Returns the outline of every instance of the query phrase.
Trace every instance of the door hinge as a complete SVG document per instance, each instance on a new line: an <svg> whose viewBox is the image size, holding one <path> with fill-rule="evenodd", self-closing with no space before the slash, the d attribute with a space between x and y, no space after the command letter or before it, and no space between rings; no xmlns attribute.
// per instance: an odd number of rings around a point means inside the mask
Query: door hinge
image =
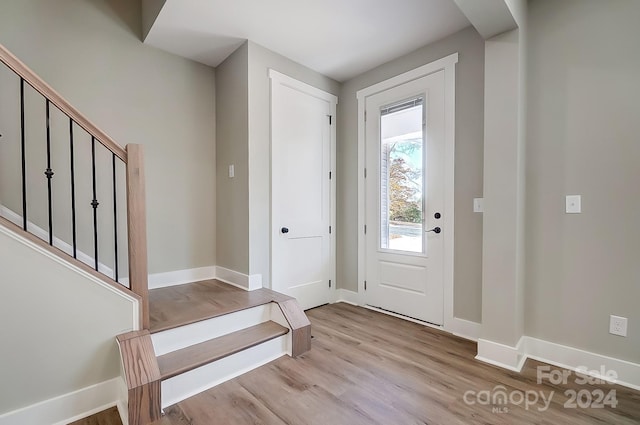
<svg viewBox="0 0 640 425"><path fill-rule="evenodd" d="M329 124L332 125L332 115L328 115L329 119Z"/></svg>
<svg viewBox="0 0 640 425"><path fill-rule="evenodd" d="M332 226L329 226L329 234L333 233L332 232Z"/></svg>
<svg viewBox="0 0 640 425"><path fill-rule="evenodd" d="M364 289L366 292L367 288L367 282L365 279L364 284Z"/></svg>
<svg viewBox="0 0 640 425"><path fill-rule="evenodd" d="M364 168L364 178L367 178L367 170L368 169Z"/></svg>
<svg viewBox="0 0 640 425"><path fill-rule="evenodd" d="M364 225L364 233L366 236L367 230L367 225Z"/></svg>
<svg viewBox="0 0 640 425"><path fill-rule="evenodd" d="M329 288L333 287L332 286L332 282L333 281L329 280Z"/></svg>
<svg viewBox="0 0 640 425"><path fill-rule="evenodd" d="M365 109L364 114L364 120L366 123L367 119L367 112Z"/></svg>
<svg viewBox="0 0 640 425"><path fill-rule="evenodd" d="M329 174L329 178L331 181L332 177L332 173L330 170Z"/></svg>

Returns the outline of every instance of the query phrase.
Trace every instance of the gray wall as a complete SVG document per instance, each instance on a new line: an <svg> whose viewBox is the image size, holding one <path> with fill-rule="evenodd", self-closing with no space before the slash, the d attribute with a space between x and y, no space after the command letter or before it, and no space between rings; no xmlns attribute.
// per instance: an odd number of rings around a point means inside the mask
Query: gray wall
<svg viewBox="0 0 640 425"><path fill-rule="evenodd" d="M216 141L216 166L217 172L216 183L217 209L216 213L217 239L217 265L245 274L249 274L249 165L248 124L248 43L245 43L216 68L216 108L217 112ZM228 178L228 166L234 164L234 178Z"/></svg>
<svg viewBox="0 0 640 425"><path fill-rule="evenodd" d="M3 294L0 298L0 321L3 325L0 331L0 374L3 384L0 400L0 415L45 400L100 383L120 375L120 364L115 335L132 330L138 316L134 314L133 302L71 270L67 266L36 251L10 236L8 232L0 229L0 278Z"/></svg>
<svg viewBox="0 0 640 425"><path fill-rule="evenodd" d="M270 286L270 245L271 225L270 186L270 156L271 152L270 135L270 80L267 70L272 69L325 91L337 95L340 87L339 83L261 46L249 41L249 74L248 78L249 94L249 180L250 214L249 224L250 252L250 274L261 274L265 286Z"/></svg>
<svg viewBox="0 0 640 425"><path fill-rule="evenodd" d="M216 69L217 119L217 187L218 265L249 275L261 274L265 287L270 287L271 218L270 189L271 174L270 86L269 69L273 69L333 94L339 93L339 83L248 40L230 56ZM232 163L235 167L235 179L228 178L228 168Z"/></svg>
<svg viewBox="0 0 640 425"><path fill-rule="evenodd" d="M640 361L640 283L640 228L638 224L640 168L637 161L640 157L640 82L640 57L638 53L640 2L629 0L600 1L596 0L531 1L528 68L527 235L526 335L636 362ZM608 334L609 314L629 317L629 336L625 338ZM564 214L564 197L569 194L582 194L582 215Z"/></svg>
<svg viewBox="0 0 640 425"><path fill-rule="evenodd" d="M5 0L0 6L0 41L91 120L121 144L138 143L145 145L147 174L147 191L149 271L153 273L214 265L215 261L215 73L213 69L144 45L140 41L142 15L140 2L124 0L92 0L80 2L71 0Z"/></svg>
<svg viewBox="0 0 640 425"><path fill-rule="evenodd" d="M456 52L460 53L456 69L456 125L455 184L455 263L454 312L455 316L480 323L481 313L482 215L472 212L473 197L482 197L483 150L484 41L474 29L470 27L455 34L372 70L343 84L338 105L338 144L337 153L338 169L337 176L338 188L337 247L338 287L357 292L357 157L357 106L356 91Z"/></svg>
<svg viewBox="0 0 640 425"><path fill-rule="evenodd" d="M155 21L165 4L167 0L141 0L142 10L142 39L144 40L148 34L152 27Z"/></svg>

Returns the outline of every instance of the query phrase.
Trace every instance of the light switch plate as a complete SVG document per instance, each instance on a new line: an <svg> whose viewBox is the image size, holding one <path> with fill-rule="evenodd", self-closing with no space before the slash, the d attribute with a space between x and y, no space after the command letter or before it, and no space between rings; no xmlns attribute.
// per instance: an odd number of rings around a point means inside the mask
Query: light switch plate
<svg viewBox="0 0 640 425"><path fill-rule="evenodd" d="M485 200L482 198L474 198L473 203L473 211L481 213L484 212L483 201Z"/></svg>
<svg viewBox="0 0 640 425"><path fill-rule="evenodd" d="M235 174L234 169L234 165L229 165L228 170L228 176L229 178L233 178Z"/></svg>
<svg viewBox="0 0 640 425"><path fill-rule="evenodd" d="M581 213L581 196L579 195L567 195L566 198L566 213L570 213L574 214L577 213Z"/></svg>

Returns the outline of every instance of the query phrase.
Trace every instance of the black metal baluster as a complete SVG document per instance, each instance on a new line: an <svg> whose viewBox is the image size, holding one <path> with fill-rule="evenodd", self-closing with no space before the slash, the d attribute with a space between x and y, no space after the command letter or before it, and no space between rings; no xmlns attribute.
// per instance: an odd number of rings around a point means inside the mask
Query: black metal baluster
<svg viewBox="0 0 640 425"><path fill-rule="evenodd" d="M114 219L114 238L115 260L115 267L114 272L115 280L117 283L119 275L118 268L118 232L117 228L118 224L117 219L117 207L116 176L116 156L113 152L112 157L112 165L113 187L113 197Z"/></svg>
<svg viewBox="0 0 640 425"><path fill-rule="evenodd" d="M48 182L48 214L49 236L49 244L53 246L53 231L52 208L52 178L54 174L51 168L51 151L50 120L50 102L47 98L46 103L46 138L47 168L44 173L47 178Z"/></svg>
<svg viewBox="0 0 640 425"><path fill-rule="evenodd" d="M27 209L26 186L26 145L25 122L25 110L24 91L24 87L25 81L21 78L20 92L21 102L20 110L21 116L21 151L22 159L21 157L22 165L22 197L23 219L23 229L27 232Z"/></svg>
<svg viewBox="0 0 640 425"><path fill-rule="evenodd" d="M92 173L93 195L93 199L91 203L93 210L94 237L94 247L95 265L95 269L97 272L99 268L98 253L98 242L97 219L97 210L99 203L97 200L96 175L95 150L95 137L92 136Z"/></svg>
<svg viewBox="0 0 640 425"><path fill-rule="evenodd" d="M70 163L71 185L71 201L72 223L73 254L73 258L77 258L77 240L76 217L76 213L75 208L76 204L75 195L75 178L74 155L74 144L73 123L73 119L69 118L70 149Z"/></svg>

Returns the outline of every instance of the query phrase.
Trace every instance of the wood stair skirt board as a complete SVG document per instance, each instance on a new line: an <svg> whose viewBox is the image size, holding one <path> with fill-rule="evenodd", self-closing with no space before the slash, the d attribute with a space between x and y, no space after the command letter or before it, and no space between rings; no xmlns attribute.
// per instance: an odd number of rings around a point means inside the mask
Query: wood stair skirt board
<svg viewBox="0 0 640 425"><path fill-rule="evenodd" d="M310 324L306 316L294 299L273 293L276 300L265 299L262 304L246 307L238 306L235 311L227 311L221 315L185 324L176 323L173 327L164 330L131 332L117 337L121 353L128 393L129 425L147 425L160 418L160 410L267 363L282 356L305 352L310 346ZM261 290L269 293L273 291Z"/></svg>

